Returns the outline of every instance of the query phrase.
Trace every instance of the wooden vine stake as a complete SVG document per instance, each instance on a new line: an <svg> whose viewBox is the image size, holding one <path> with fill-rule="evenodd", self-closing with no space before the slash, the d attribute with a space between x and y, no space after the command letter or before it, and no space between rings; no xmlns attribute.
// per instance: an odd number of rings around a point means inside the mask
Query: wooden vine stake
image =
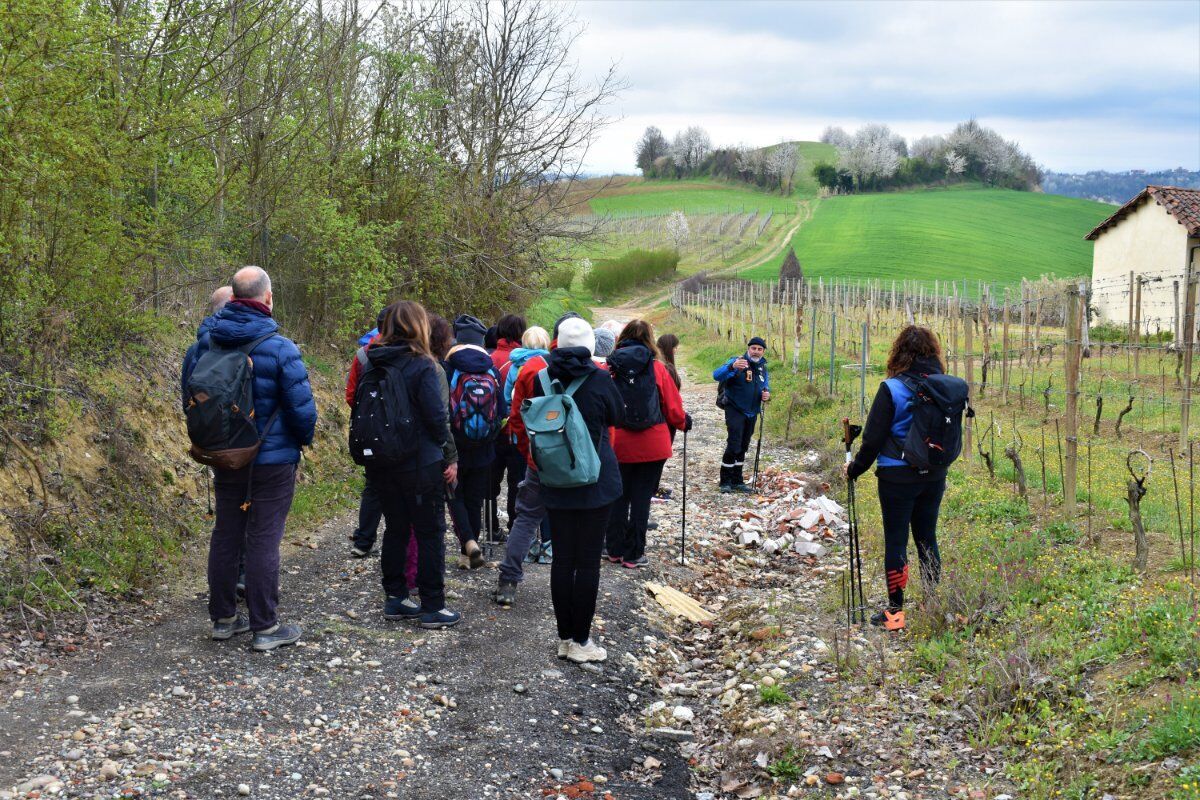
<svg viewBox="0 0 1200 800"><path fill-rule="evenodd" d="M1080 331L1081 317L1081 296L1077 285L1071 285L1068 289L1068 302L1067 339L1065 373L1066 387L1065 408L1066 444L1064 482L1064 506L1068 518L1074 518L1076 507L1076 485L1078 450L1078 419L1079 377L1081 362Z"/></svg>

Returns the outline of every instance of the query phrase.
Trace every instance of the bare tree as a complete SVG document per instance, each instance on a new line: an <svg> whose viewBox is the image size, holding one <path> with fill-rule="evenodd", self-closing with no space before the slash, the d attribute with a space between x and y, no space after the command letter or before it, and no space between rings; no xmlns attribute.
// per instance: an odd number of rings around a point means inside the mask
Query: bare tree
<svg viewBox="0 0 1200 800"><path fill-rule="evenodd" d="M668 153L670 145L658 127L650 126L645 129L635 148L636 167L641 170L644 175L653 171L655 160Z"/></svg>
<svg viewBox="0 0 1200 800"><path fill-rule="evenodd" d="M821 135L820 141L832 145L840 151L848 149L853 145L852 137L842 128L837 126L828 126Z"/></svg>

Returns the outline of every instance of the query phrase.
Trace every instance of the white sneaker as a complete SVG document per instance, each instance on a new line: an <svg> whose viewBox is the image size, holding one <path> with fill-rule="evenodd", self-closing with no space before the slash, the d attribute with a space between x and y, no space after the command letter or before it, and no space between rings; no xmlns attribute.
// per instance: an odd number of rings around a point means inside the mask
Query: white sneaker
<svg viewBox="0 0 1200 800"><path fill-rule="evenodd" d="M565 659L568 657L570 645L572 643L570 639L559 640L557 653L558 659Z"/></svg>
<svg viewBox="0 0 1200 800"><path fill-rule="evenodd" d="M569 641L567 658L575 663L598 662L602 662L606 660L607 654L605 649L597 645L590 639L582 646L573 640Z"/></svg>

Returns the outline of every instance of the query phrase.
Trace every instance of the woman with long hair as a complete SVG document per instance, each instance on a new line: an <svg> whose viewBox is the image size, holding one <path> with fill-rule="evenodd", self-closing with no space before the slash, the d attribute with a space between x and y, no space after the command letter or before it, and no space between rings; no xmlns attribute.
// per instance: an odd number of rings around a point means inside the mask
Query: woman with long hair
<svg viewBox="0 0 1200 800"><path fill-rule="evenodd" d="M383 322L377 343L367 351L368 370L384 370L388 390L403 391L414 420L409 433L415 434L415 453L407 463L389 466L367 466L369 478L378 489L386 521L381 552L382 581L385 594L384 616L389 619L416 620L423 628L438 629L457 624L461 615L445 606L444 585L444 525L445 482L452 479L456 466L446 463L444 448L448 434L448 404L445 376L432 352L429 316L421 305L411 300L394 303ZM406 572L409 539L415 535L417 542L417 586L420 602L411 599Z"/></svg>
<svg viewBox="0 0 1200 800"><path fill-rule="evenodd" d="M903 607L905 590L908 580L908 542L910 531L916 546L923 584L928 592L940 581L941 564L936 535L937 522L946 482L946 467L934 467L922 473L904 461L901 446L912 423L913 416L909 404L914 395L914 381L928 375L944 374L946 369L942 346L936 334L928 328L910 325L901 330L892 344L886 366L887 379L883 381L874 399L864 427L860 448L854 459L845 468L846 477L852 481L875 464L885 540L885 568L888 596L887 607L872 616L872 624L894 631L905 627Z"/></svg>
<svg viewBox="0 0 1200 800"><path fill-rule="evenodd" d="M675 361L675 352L681 342L676 335L668 333L659 336L656 343L661 360L671 377L677 388L681 388L681 381Z"/></svg>
<svg viewBox="0 0 1200 800"><path fill-rule="evenodd" d="M664 363L658 360L652 326L644 320L633 320L623 327L612 354L608 358L608 366L625 406L624 423L615 429L613 446L620 468L623 490L610 515L607 537L607 559L631 570L646 566L645 548L651 500L658 486L665 463L672 453L671 429L690 429L690 417L685 413L680 392Z"/></svg>

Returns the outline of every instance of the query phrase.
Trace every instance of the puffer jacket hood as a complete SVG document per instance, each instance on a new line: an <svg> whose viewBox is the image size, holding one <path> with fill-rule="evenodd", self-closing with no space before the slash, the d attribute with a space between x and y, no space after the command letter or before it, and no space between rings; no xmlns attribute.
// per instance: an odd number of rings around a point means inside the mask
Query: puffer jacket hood
<svg viewBox="0 0 1200 800"><path fill-rule="evenodd" d="M216 314L208 338L199 340L196 350L196 361L213 345L226 348L238 347L264 336L270 336L253 349L255 417L260 434L278 410L277 418L266 435L255 461L256 464L286 464L299 462L301 447L312 443L317 419L317 411L306 368L298 348L290 339L278 334L278 323L264 312L232 301Z"/></svg>
<svg viewBox="0 0 1200 800"><path fill-rule="evenodd" d="M618 344L616 348L606 359L613 369L641 372L653 359L653 354L644 344L631 340L627 340Z"/></svg>
<svg viewBox="0 0 1200 800"><path fill-rule="evenodd" d="M547 358L548 371L551 378L568 381L585 376L598 369L597 365L593 362L590 350L586 347L567 347L553 350Z"/></svg>
<svg viewBox="0 0 1200 800"><path fill-rule="evenodd" d="M540 356L544 357L550 354L548 350L537 348L530 348L518 347L511 351L509 360L511 361L513 366L518 368L524 365L527 361L536 356Z"/></svg>
<svg viewBox="0 0 1200 800"><path fill-rule="evenodd" d="M452 370L456 370L463 373L486 373L495 368L490 356L482 347L471 345L460 345L451 349L447 358L446 362Z"/></svg>
<svg viewBox="0 0 1200 800"><path fill-rule="evenodd" d="M918 357L905 373L917 375L926 375L943 374L943 370L941 365L936 358L932 358Z"/></svg>

